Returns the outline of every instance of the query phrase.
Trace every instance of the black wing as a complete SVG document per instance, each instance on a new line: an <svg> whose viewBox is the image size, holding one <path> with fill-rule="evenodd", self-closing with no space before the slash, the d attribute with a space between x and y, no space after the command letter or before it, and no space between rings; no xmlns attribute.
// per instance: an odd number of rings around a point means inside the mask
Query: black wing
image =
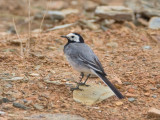
<svg viewBox="0 0 160 120"><path fill-rule="evenodd" d="M96 57L94 53L91 55L93 55L92 59L88 59L85 57L81 55L83 54L79 54L79 59L85 63L88 67L101 74L106 75L106 73L105 73L103 68L97 56Z"/></svg>

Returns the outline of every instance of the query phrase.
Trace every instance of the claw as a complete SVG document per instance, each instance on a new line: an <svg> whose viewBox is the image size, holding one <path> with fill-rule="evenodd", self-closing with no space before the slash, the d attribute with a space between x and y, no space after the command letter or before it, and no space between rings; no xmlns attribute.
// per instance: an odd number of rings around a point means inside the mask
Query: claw
<svg viewBox="0 0 160 120"><path fill-rule="evenodd" d="M70 88L71 91L78 90L82 91L83 90L78 87L74 87L76 88Z"/></svg>
<svg viewBox="0 0 160 120"><path fill-rule="evenodd" d="M84 83L78 83L79 86L86 86L88 87L91 86Z"/></svg>

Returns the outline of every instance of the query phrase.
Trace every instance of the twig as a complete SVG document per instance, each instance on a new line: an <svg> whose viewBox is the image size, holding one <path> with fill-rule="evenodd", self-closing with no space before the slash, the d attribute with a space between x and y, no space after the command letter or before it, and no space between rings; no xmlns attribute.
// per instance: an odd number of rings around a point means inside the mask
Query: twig
<svg viewBox="0 0 160 120"><path fill-rule="evenodd" d="M28 28L28 34L27 47L27 58L29 56L30 46L30 40L31 36L30 32L31 28L31 23L30 18L31 20L30 13L31 12L30 7L31 7L30 0L28 0L28 10L29 8L28 15L29 19Z"/></svg>
<svg viewBox="0 0 160 120"><path fill-rule="evenodd" d="M54 27L46 30L46 32L55 30L60 29L61 29L73 26L77 24L77 22L73 23L67 24L56 26Z"/></svg>
<svg viewBox="0 0 160 120"><path fill-rule="evenodd" d="M39 35L40 35L42 31L41 30L45 17L48 11L48 7L49 8L47 4L47 7L44 13L40 26L40 30ZM48 1L51 2L51 1L52 0Z"/></svg>
<svg viewBox="0 0 160 120"><path fill-rule="evenodd" d="M23 58L24 57L23 48L22 40L19 35L17 30L14 18L13 19L13 23L16 33L17 36L20 41L20 56Z"/></svg>

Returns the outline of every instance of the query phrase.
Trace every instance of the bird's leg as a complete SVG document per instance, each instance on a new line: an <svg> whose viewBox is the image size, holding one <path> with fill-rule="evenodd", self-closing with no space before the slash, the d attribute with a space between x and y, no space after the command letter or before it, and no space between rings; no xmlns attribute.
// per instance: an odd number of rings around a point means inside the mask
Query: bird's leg
<svg viewBox="0 0 160 120"><path fill-rule="evenodd" d="M78 85L74 88L69 89L72 91L77 90L83 90L79 88L79 87L82 82L83 76L84 78L84 73L82 71L80 75L81 77L79 83L76 84Z"/></svg>
<svg viewBox="0 0 160 120"><path fill-rule="evenodd" d="M83 83L79 83L79 85L84 86L82 85L88 86L90 85L86 85L86 83L91 74L88 74L86 79Z"/></svg>
<svg viewBox="0 0 160 120"><path fill-rule="evenodd" d="M83 78L84 78L84 73L82 71L80 75L81 77L79 83L81 83Z"/></svg>
<svg viewBox="0 0 160 120"><path fill-rule="evenodd" d="M77 90L81 90L81 91L83 90L78 87L80 86L77 82L77 86L74 88L70 88L71 91Z"/></svg>

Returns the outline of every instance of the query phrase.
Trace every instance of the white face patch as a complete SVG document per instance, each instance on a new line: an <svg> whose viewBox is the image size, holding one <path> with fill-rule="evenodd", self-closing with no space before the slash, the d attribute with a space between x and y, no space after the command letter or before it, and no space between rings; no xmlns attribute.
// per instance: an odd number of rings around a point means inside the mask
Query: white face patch
<svg viewBox="0 0 160 120"><path fill-rule="evenodd" d="M70 33L66 36L70 39L69 40L77 42L80 42L79 38L80 40L79 36L72 33Z"/></svg>

